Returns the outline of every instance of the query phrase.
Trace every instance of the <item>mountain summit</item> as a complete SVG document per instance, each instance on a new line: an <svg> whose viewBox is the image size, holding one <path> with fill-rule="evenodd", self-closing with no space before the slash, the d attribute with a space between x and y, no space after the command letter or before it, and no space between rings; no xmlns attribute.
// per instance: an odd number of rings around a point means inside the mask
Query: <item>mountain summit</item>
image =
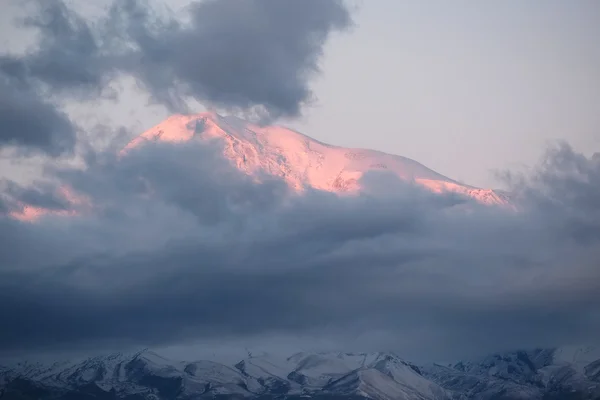
<svg viewBox="0 0 600 400"><path fill-rule="evenodd" d="M161 141L168 142L184 142L192 140L208 141L221 140L224 157L240 170L251 176L269 175L283 179L293 190L302 191L309 188L341 194L359 193L364 189L362 178L370 171L385 171L405 182L415 183L435 193L451 192L472 198L485 205L513 206L506 195L490 189L483 189L462 184L438 173L411 159L374 150L346 148L323 143L303 134L281 126L261 126L233 116L224 116L211 112L190 115L174 115L130 141L120 152L124 158L130 150L147 142ZM69 216L75 213L71 210L52 210L22 203L22 209L9 213L12 218L27 221L34 221L46 214ZM61 187L61 194L71 206L87 201L67 187Z"/></svg>
<svg viewBox="0 0 600 400"><path fill-rule="evenodd" d="M223 154L239 169L250 175L261 172L283 178L295 191L310 188L339 193L353 193L361 190L360 178L369 171L389 171L404 181L417 183L435 192L454 192L471 197L484 204L503 205L508 203L507 197L493 190L478 188L462 184L440 174L409 158L366 149L352 149L326 144L287 128L279 126L260 126L233 116L223 116L210 112L191 115L174 115L131 141L120 154L126 154L128 150L147 141L156 141L179 142L194 139L207 140L219 138L225 142Z"/></svg>

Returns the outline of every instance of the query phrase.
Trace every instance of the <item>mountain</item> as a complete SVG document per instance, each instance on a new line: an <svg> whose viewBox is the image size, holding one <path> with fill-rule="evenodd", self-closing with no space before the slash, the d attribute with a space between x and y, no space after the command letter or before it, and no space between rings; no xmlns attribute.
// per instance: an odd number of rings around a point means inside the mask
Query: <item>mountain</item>
<svg viewBox="0 0 600 400"><path fill-rule="evenodd" d="M206 112L194 115L174 115L131 141L121 152L123 156L131 149L148 141L182 142L194 139L207 140L218 138L224 142L223 154L239 169L250 175L261 172L282 178L294 189L312 188L339 193L349 193L361 190L360 178L369 171L389 171L404 181L415 182L435 192L454 192L471 197L484 204L508 205L507 196L497 191L464 185L440 174L409 158L385 153L373 150L344 148L323 143L295 131L279 126L260 126L235 117Z"/></svg>
<svg viewBox="0 0 600 400"><path fill-rule="evenodd" d="M411 159L374 150L346 148L323 143L297 132L281 126L260 126L232 116L223 116L210 112L191 115L174 115L131 141L119 152L124 158L130 150L149 141L182 142L192 140L210 141L218 138L223 144L223 156L239 169L250 176L265 174L281 178L293 189L299 191L310 188L344 194L360 192L363 188L361 178L370 171L388 171L403 181L416 183L436 193L451 192L470 197L483 204L504 206L514 208L507 193L465 185L444 176ZM19 204L21 209L10 212L12 218L24 221L34 221L46 214L69 216L75 215L75 207L87 201L70 188L62 186L61 195L74 209L47 209L35 205Z"/></svg>
<svg viewBox="0 0 600 400"><path fill-rule="evenodd" d="M476 399L493 400L596 400L600 399L600 347L563 347L556 349L541 349L494 354L474 362L460 362L450 366L432 365L421 368L423 375L453 393L453 398L459 400Z"/></svg>
<svg viewBox="0 0 600 400"><path fill-rule="evenodd" d="M50 365L24 363L12 368L4 368L0 373L0 399L131 399L164 400L168 399L241 398L272 399L276 398L361 399L365 398L383 400L404 399L427 400L448 400L448 396L442 388L422 376L416 367L391 354L299 353L287 358L265 355L257 357L249 357L231 366L211 361L180 362L168 360L148 350L131 355L115 354L103 357L95 357L76 363L57 363Z"/></svg>
<svg viewBox="0 0 600 400"><path fill-rule="evenodd" d="M448 365L435 364L420 366L410 363L391 353L298 353L288 357L270 355L250 356L234 364L203 360L191 362L170 360L148 350L132 354L115 354L90 358L82 361L49 364L35 363L22 363L12 367L0 367L0 400L124 399L129 400L255 399L291 399L460 400L600 400L600 348L573 348L543 349L494 354L479 360Z"/></svg>

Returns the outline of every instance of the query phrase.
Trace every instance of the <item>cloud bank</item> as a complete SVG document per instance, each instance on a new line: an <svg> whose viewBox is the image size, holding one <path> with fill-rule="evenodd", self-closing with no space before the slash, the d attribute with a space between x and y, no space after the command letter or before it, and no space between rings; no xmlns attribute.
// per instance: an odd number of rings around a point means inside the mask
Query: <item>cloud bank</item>
<svg viewBox="0 0 600 400"><path fill-rule="evenodd" d="M364 347L434 355L454 354L591 341L600 329L600 269L600 158L579 155L566 145L555 147L531 176L506 175L519 211L483 206L456 195L430 193L380 172L365 176L367 191L358 197L342 197L317 191L291 194L284 182L264 175L259 183L238 171L220 157L219 144L151 144L131 150L125 157L88 150L84 169L67 169L47 164L44 178L26 187L5 179L0 184L0 355L55 350L137 346L165 346L206 341L232 341L279 336L324 337L348 347ZM189 21L183 22L158 14L139 0L119 1L94 25L58 0L37 0L23 24L41 33L37 46L20 55L0 54L0 144L57 157L75 152L79 127L62 111L65 103L113 96L110 83L123 74L135 78L153 100L172 110L186 110L188 97L217 108L253 113L266 119L297 116L312 97L309 84L316 73L327 36L352 25L344 4L334 0L204 0L189 7ZM6 216L27 206L53 210L35 223L25 223Z"/></svg>
<svg viewBox="0 0 600 400"><path fill-rule="evenodd" d="M586 158L565 145L552 149L533 176L510 177L520 212L484 206L454 195L434 194L379 173L364 178L373 191L351 198L315 191L300 194L289 192L284 182L265 176L260 184L228 165L214 146L193 142L185 144L148 144L120 159L106 154L95 157L85 170L48 170L53 178L89 201L74 218L48 215L32 225L7 218L1 220L0 320L4 321L0 337L0 353L75 347L146 345L153 346L280 335L335 337L341 343L356 343L356 337L376 337L379 348L440 355L591 341L600 327L600 269L600 214L598 208L600 165L598 157ZM17 188L13 183L5 205L30 201L61 206L54 187ZM383 184L398 190L377 191Z"/></svg>

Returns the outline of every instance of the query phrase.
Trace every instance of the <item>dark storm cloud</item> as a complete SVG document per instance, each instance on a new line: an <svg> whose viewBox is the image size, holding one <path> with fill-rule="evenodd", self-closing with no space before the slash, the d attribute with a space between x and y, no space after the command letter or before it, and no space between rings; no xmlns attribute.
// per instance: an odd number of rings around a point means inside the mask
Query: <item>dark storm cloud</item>
<svg viewBox="0 0 600 400"><path fill-rule="evenodd" d="M61 212L68 203L79 215L66 217L51 213L37 223L23 223L0 216L0 353L114 345L159 345L206 339L279 334L332 334L339 343L370 332L383 332L388 340L378 344L396 350L416 348L442 352L550 345L591 340L600 329L597 309L600 304L600 158L586 158L564 145L553 150L532 177L510 177L519 212L481 206L455 195L435 195L381 173L366 176L367 195L346 198L313 190L297 196L282 182L265 176L259 184L230 167L211 146L189 145L146 145L121 158L99 153L86 155L86 169L62 170L47 168L47 174L86 201L72 202L55 185L3 183L0 210L4 214L26 204ZM192 4L189 24L159 17L142 3L131 0L116 2L107 18L95 28L59 1L37 1L25 24L40 33L38 45L23 55L0 55L0 142L60 155L75 148L76 127L60 110L60 101L101 96L117 73L133 75L150 93L153 99L174 110L184 110L189 96L210 106L260 113L263 117L296 116L311 98L310 79L317 72L324 42L332 31L346 29L351 19L340 2L324 0L208 0Z"/></svg>
<svg viewBox="0 0 600 400"><path fill-rule="evenodd" d="M76 129L70 119L54 105L42 99L38 92L29 86L18 82L13 78L2 75L3 59L0 59L0 146L7 145L20 146L26 149L34 149L41 150L52 156L57 156L74 149L76 134Z"/></svg>
<svg viewBox="0 0 600 400"><path fill-rule="evenodd" d="M309 80L318 72L324 43L332 31L346 29L351 23L350 15L341 1L333 0L211 0L194 2L189 8L191 21L188 25L170 20L158 26L144 2L129 0L117 3L112 13L111 30L122 34L137 45L138 51L132 54L130 72L144 83L154 99L167 105L174 112L185 108L185 96L191 96L203 103L226 109L256 110L272 118L281 116L294 117L301 113L301 107L312 99Z"/></svg>
<svg viewBox="0 0 600 400"><path fill-rule="evenodd" d="M88 96L97 95L106 84L105 77L110 69L99 58L99 48L87 23L81 17L70 11L60 0L30 1L29 4L34 6L30 15L21 22L23 26L35 29L39 37L36 47L22 55L0 54L0 145L10 145L43 152L54 157L74 151L76 142L76 126L57 104L55 96L67 93Z"/></svg>
<svg viewBox="0 0 600 400"><path fill-rule="evenodd" d="M32 3L35 7L33 13L23 20L23 26L37 30L39 38L36 48L21 60L30 76L39 80L58 93L68 90L74 90L86 96L97 96L99 91L106 85L113 67L108 62L110 58L106 58L96 34L84 18L68 8L61 0L39 0Z"/></svg>
<svg viewBox="0 0 600 400"><path fill-rule="evenodd" d="M376 332L385 334L378 346L403 351L416 348L443 354L517 347L550 345L592 340L600 328L597 312L600 301L600 214L598 208L600 161L577 154L567 146L557 147L531 178L514 180L519 212L485 207L455 196L435 195L376 173L366 178L366 187L398 187L382 196L341 197L312 190L300 196L289 192L284 182L264 177L261 185L230 167L212 147L189 145L147 145L120 159L99 156L84 170L57 171L56 176L95 206L69 218L50 216L32 225L4 219L0 221L0 234L8 240L1 253L0 306L2 352L78 346L97 348L102 345L162 345L204 339L245 337L249 335L310 334L333 335L339 343ZM34 245L37 252L23 250Z"/></svg>
<svg viewBox="0 0 600 400"><path fill-rule="evenodd" d="M20 21L20 25L37 33L38 42L23 55L0 54L0 145L12 145L45 152L54 157L74 150L76 137L74 125L60 109L60 105L68 101L117 96L109 84L120 75L133 76L149 93L152 101L163 104L172 111L188 112L186 100L191 97L208 106L248 113L262 119L299 116L303 105L312 99L309 81L318 71L324 43L332 31L346 29L351 23L348 11L338 0L235 0L203 1L194 3L189 7L191 23L185 23L159 16L145 2L136 0L116 1L109 14L94 25L71 9L62 0L38 0L28 2L28 16Z"/></svg>

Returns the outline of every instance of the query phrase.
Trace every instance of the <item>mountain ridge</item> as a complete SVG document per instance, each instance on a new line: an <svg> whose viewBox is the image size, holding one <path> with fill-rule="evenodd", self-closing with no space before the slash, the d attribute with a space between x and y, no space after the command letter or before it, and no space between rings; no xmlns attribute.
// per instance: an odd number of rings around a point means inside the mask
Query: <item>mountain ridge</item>
<svg viewBox="0 0 600 400"><path fill-rule="evenodd" d="M140 395L148 399L185 398L228 396L247 398L257 398L261 396L312 396L335 395L379 399L410 398L428 400L448 400L444 390L419 375L415 367L390 354L310 353L297 353L289 357L268 356L248 357L233 365L204 360L189 362L168 360L149 349L132 354L118 353L102 357L93 357L77 363L58 363L48 366L41 364L24 364L0 373L0 382L4 382L4 386L10 388L10 383L20 379L50 391L68 393L90 385L94 386L107 393L115 392L121 399L133 395ZM388 383L382 387L381 382Z"/></svg>
<svg viewBox="0 0 600 400"><path fill-rule="evenodd" d="M148 349L131 354L121 353L93 357L75 362L39 363L22 363L12 367L0 367L0 399L95 399L182 400L211 398L234 399L312 399L433 400L530 400L565 399L595 400L600 398L600 347L574 347L498 353L473 361L443 365L439 364L417 365L406 361L394 353L303 352L288 356L263 354L258 356L249 356L236 363L229 363L205 360L191 361L170 360Z"/></svg>

